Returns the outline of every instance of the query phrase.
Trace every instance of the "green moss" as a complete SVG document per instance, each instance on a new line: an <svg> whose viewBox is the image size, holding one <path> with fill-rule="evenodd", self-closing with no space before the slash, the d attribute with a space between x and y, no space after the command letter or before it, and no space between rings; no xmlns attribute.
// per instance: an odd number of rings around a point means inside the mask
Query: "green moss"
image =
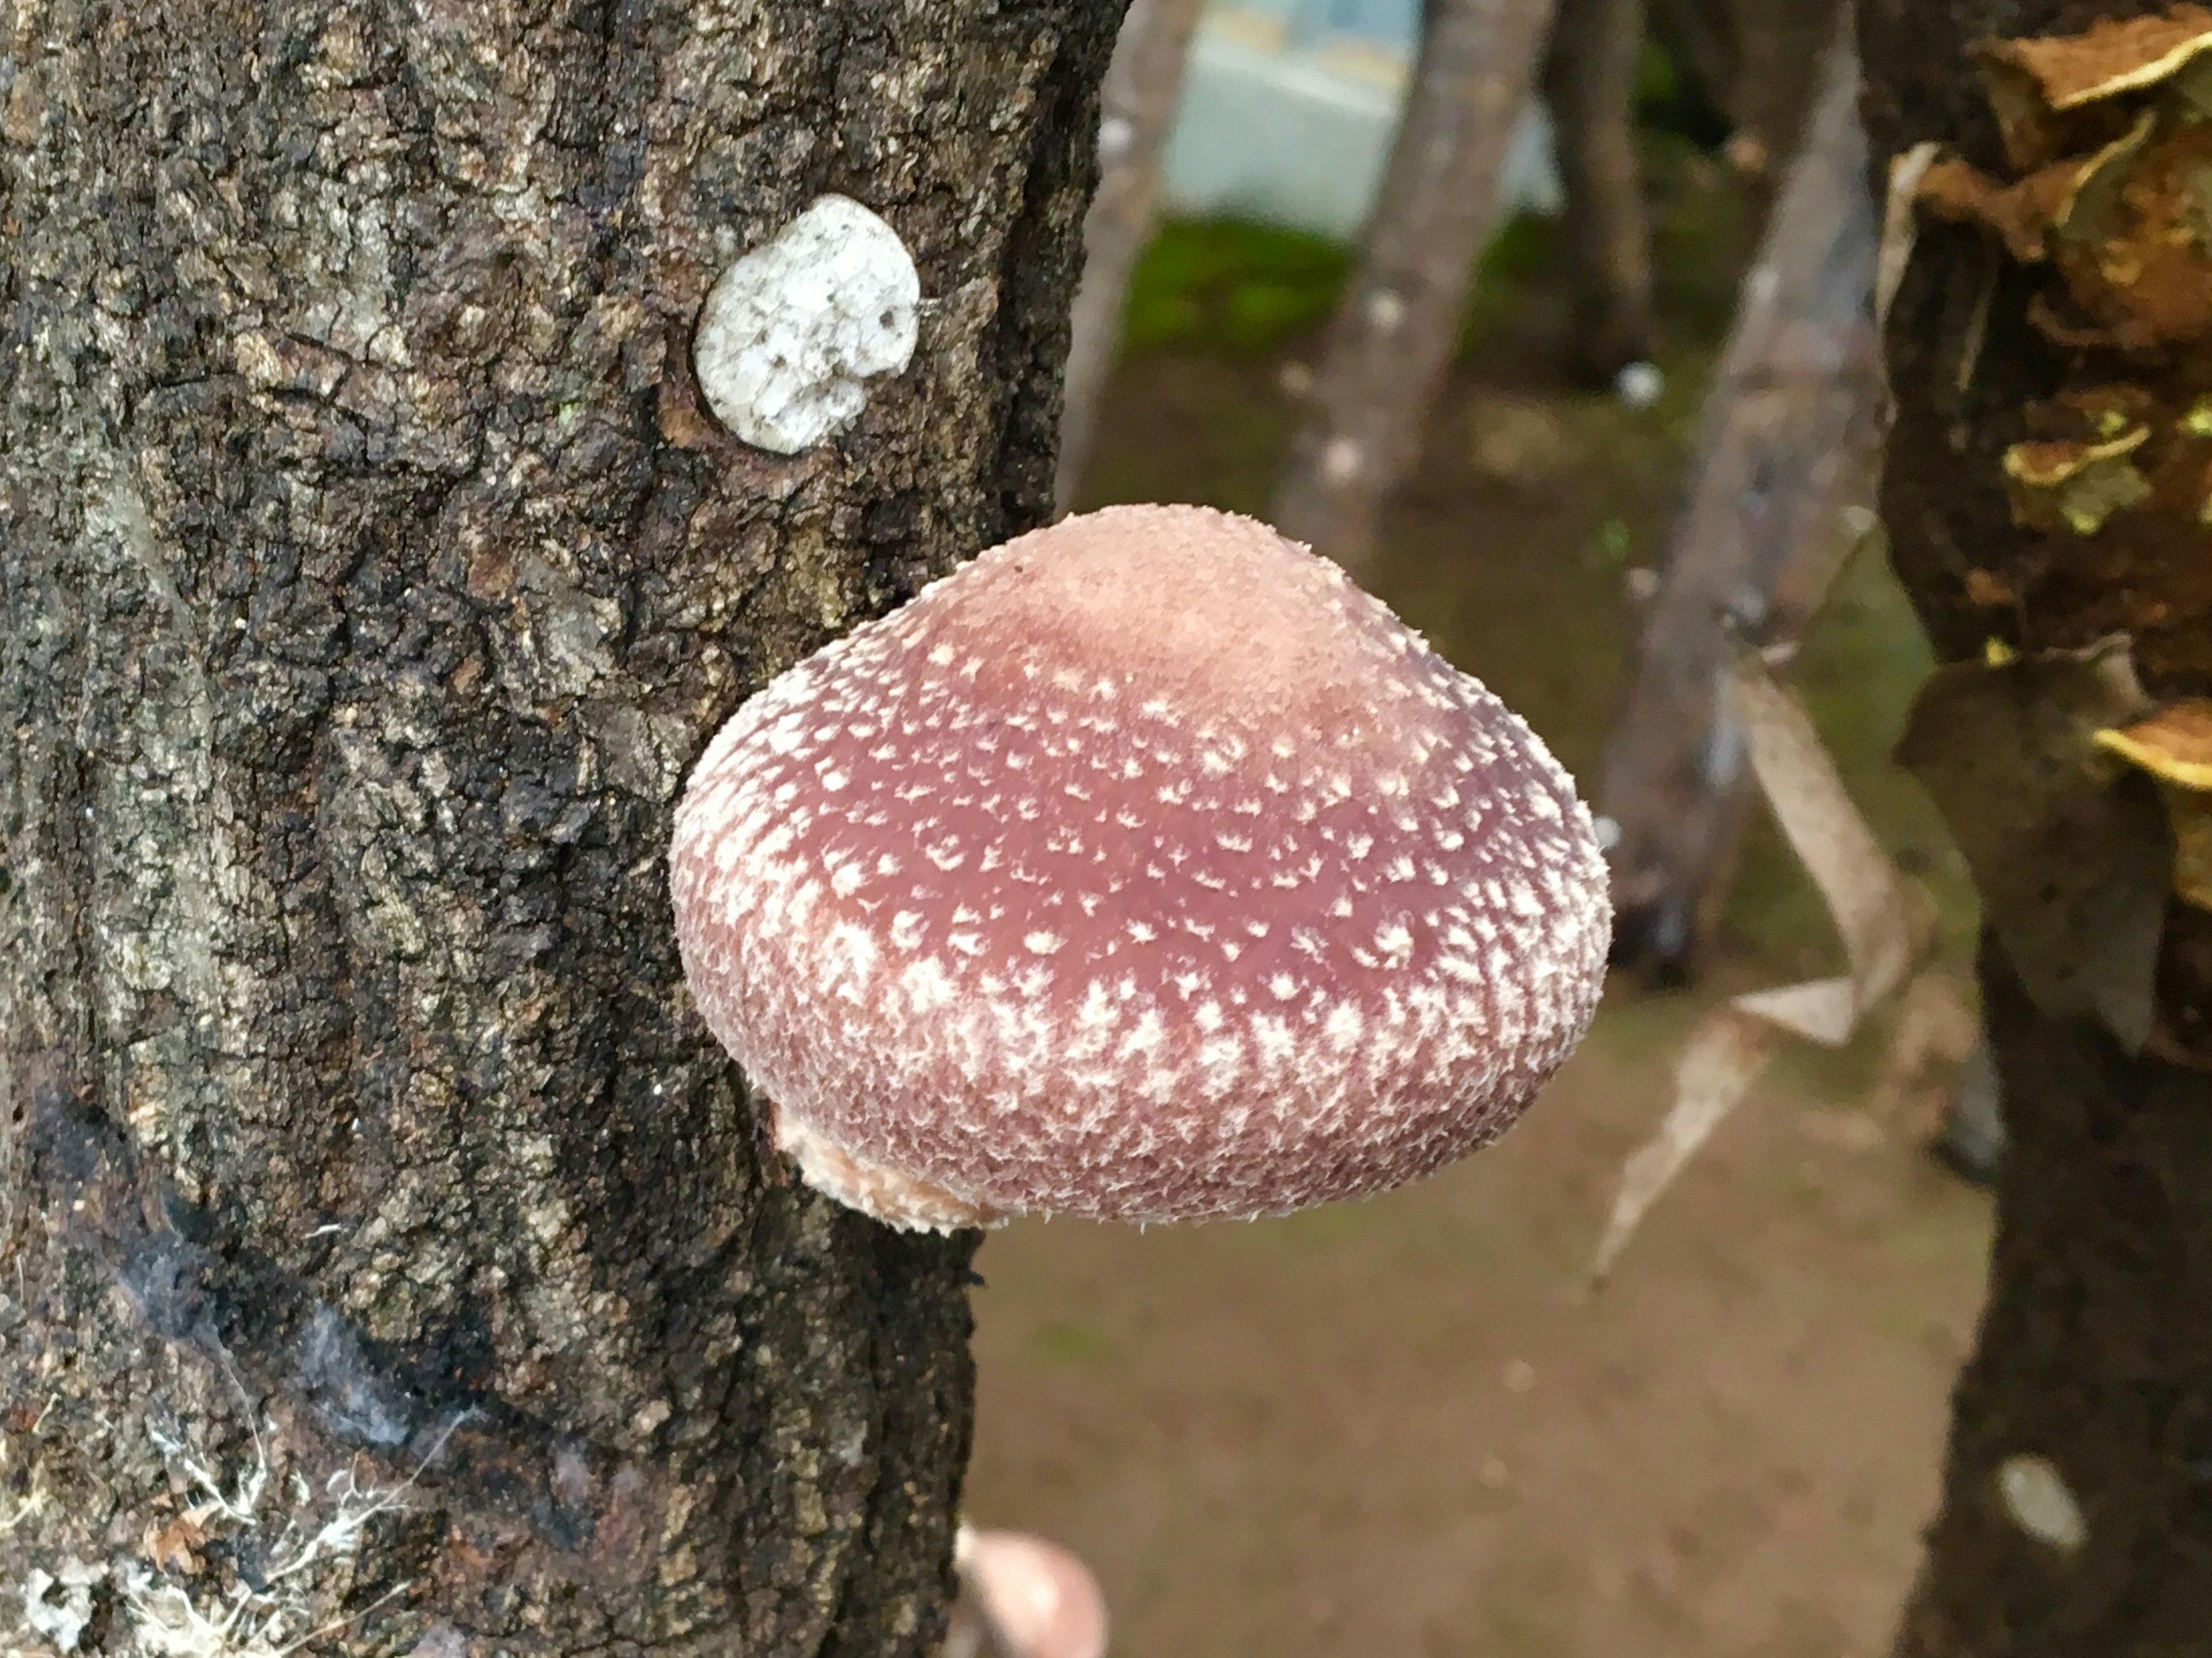
<svg viewBox="0 0 2212 1658"><path fill-rule="evenodd" d="M1516 214L1494 235L1481 256L1462 319L1458 349L1462 358L1475 354L1484 342L1511 321L1526 314L1528 295L1556 279L1562 254L1557 222L1530 212Z"/></svg>
<svg viewBox="0 0 2212 1658"><path fill-rule="evenodd" d="M1681 82L1671 58L1656 39L1646 39L1639 56L1634 92L1635 105L1640 121L1655 125L1666 118L1682 94Z"/></svg>
<svg viewBox="0 0 2212 1658"><path fill-rule="evenodd" d="M1162 224L1132 274L1125 323L1125 351L1164 350L1245 360L1262 358L1327 324L1352 270L1349 250L1309 233L1231 219L1168 221ZM1516 215L1492 240L1480 262L1462 331L1462 349L1470 349L1501 320L1514 314L1528 284L1553 276L1559 257L1556 224L1534 214Z"/></svg>
<svg viewBox="0 0 2212 1658"><path fill-rule="evenodd" d="M1294 335L1318 327L1333 310L1349 270L1346 250L1307 233L1231 220L1170 221L1162 225L1132 274L1125 325L1125 349L1219 353L1236 357L1262 356Z"/></svg>
<svg viewBox="0 0 2212 1658"><path fill-rule="evenodd" d="M1370 1203L1344 1202L1254 1222L1242 1231L1242 1237L1255 1248L1305 1251L1328 1251L1350 1244L1371 1232L1380 1212Z"/></svg>
<svg viewBox="0 0 2212 1658"><path fill-rule="evenodd" d="M1091 1325L1071 1320L1056 1320L1039 1325L1031 1335L1029 1345L1032 1355L1043 1361L1057 1364L1095 1367L1107 1363L1114 1355L1114 1345L1104 1333Z"/></svg>

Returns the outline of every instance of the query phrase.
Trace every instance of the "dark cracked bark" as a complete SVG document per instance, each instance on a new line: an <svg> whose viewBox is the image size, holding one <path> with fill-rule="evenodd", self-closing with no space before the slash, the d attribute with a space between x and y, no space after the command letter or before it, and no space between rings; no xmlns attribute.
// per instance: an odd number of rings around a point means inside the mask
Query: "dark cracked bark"
<svg viewBox="0 0 2212 1658"><path fill-rule="evenodd" d="M693 755L749 690L834 633L1049 512L1057 389L1102 76L1120 9L1108 0L636 0L624 6L0 4L0 1645L23 1650L231 1652L365 1653L926 1653L941 1628L970 1409L967 1241L897 1236L793 1187L681 987L661 872L674 796ZM692 319L720 268L833 189L883 212L915 256L926 295L919 352L848 434L788 460L742 449L702 413L686 367Z"/></svg>
<svg viewBox="0 0 2212 1658"><path fill-rule="evenodd" d="M2004 944L1985 941L1980 973L2007 1132L1988 1309L1957 1392L1942 1504L1898 1649L1912 1658L2181 1658L2212 1653L2212 915L2168 902L2151 1039L2133 1056L2100 1023L2039 1007ZM2200 492L2179 490L2199 460L2172 416L2212 390L2212 343L2179 331L2148 349L2055 325L2031 307L2064 302L2049 264L2020 264L1994 235L1923 217L1919 242L1889 314L1886 352L1896 406L1881 496L1895 565L1941 653L1972 659L1993 636L2025 653L2077 648L2123 632L2153 700L2212 693L2212 590L2207 587ZM2008 166L1969 48L1977 39L2066 33L2150 8L2055 0L1860 0L1864 117L1877 179L1893 157L1925 139L2002 176ZM2134 459L2159 485L2082 530L2008 503L2006 453L2077 398L2136 400L2150 434ZM2160 240L2171 257L2205 261L2193 293L2212 282L2212 259L2200 234ZM2093 868L2116 858L2109 844L2073 849Z"/></svg>

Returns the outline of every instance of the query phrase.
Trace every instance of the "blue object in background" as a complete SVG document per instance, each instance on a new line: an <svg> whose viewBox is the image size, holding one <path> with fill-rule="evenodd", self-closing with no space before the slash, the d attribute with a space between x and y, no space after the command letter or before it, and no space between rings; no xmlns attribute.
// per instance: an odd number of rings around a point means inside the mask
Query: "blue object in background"
<svg viewBox="0 0 2212 1658"><path fill-rule="evenodd" d="M1419 0L1212 0L1194 39L1182 102L1164 162L1164 190L1169 209L1186 216L1245 217L1302 228L1346 242L1357 239L1379 185L1418 49ZM1560 197L1547 118L1533 100L1500 180L1504 208L1557 211Z"/></svg>
<svg viewBox="0 0 2212 1658"><path fill-rule="evenodd" d="M1408 55L1418 33L1420 0L1234 0L1234 3L1213 7L1214 10L1239 10L1280 19L1291 43L1305 44L1333 33L1354 35L1406 52Z"/></svg>
<svg viewBox="0 0 2212 1658"><path fill-rule="evenodd" d="M1315 15L1310 30L1311 33L1341 33L1401 45L1409 53L1419 33L1419 0L1313 0L1304 9Z"/></svg>

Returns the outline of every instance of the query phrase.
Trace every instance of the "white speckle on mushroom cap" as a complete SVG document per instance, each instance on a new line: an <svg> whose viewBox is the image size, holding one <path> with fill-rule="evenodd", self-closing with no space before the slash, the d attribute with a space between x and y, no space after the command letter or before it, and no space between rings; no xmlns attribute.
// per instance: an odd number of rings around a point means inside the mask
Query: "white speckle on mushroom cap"
<svg viewBox="0 0 2212 1658"><path fill-rule="evenodd" d="M945 1228L1032 1210L1138 1220L1260 1215L1392 1187L1494 1139L1581 1038L1601 989L1610 921L1604 860L1571 781L1525 724L1327 562L1258 523L1196 507L1128 507L1068 519L1005 544L793 668L744 705L708 747L678 810L670 873L678 937L690 985L709 1025L777 1109L779 1136L820 1187L898 1224Z"/></svg>
<svg viewBox="0 0 2212 1658"><path fill-rule="evenodd" d="M768 243L738 259L709 290L696 331L693 355L698 385L715 416L744 442L781 454L798 453L849 423L866 407L867 379L904 370L916 345L920 279L911 257L892 227L867 208L842 196L824 195Z"/></svg>

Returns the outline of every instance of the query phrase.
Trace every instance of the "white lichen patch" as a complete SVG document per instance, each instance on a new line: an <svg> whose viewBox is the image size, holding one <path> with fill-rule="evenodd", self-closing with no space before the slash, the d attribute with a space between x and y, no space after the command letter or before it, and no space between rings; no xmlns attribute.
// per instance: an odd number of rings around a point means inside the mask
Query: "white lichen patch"
<svg viewBox="0 0 2212 1658"><path fill-rule="evenodd" d="M2051 1548L2070 1555L2087 1541L2087 1525L2080 1506L2060 1471L2048 1458L2034 1454L2018 1454L2006 1459L1997 1470L1996 1485L2006 1511L2021 1530Z"/></svg>
<svg viewBox="0 0 2212 1658"><path fill-rule="evenodd" d="M697 328L694 354L697 383L715 416L742 441L781 455L800 452L845 427L866 407L867 380L904 370L915 349L921 287L914 261L895 229L872 210L842 196L824 195L767 244L743 256L724 272L708 295Z"/></svg>
<svg viewBox="0 0 2212 1658"><path fill-rule="evenodd" d="M23 1625L64 1653L74 1652L93 1615L93 1590L106 1577L106 1569L70 1556L51 1572L37 1567L29 1571L23 1585Z"/></svg>

